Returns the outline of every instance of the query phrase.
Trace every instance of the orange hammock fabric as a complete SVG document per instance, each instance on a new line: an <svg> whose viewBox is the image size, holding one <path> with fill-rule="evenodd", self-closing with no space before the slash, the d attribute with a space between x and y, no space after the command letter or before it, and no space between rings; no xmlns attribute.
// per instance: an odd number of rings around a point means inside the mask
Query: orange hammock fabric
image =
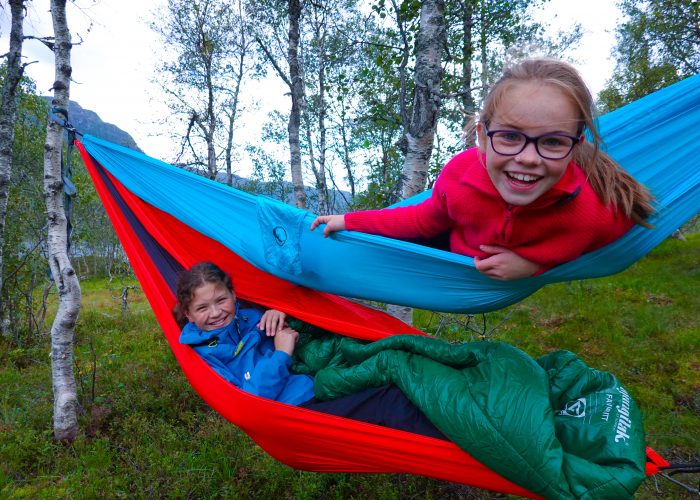
<svg viewBox="0 0 700 500"><path fill-rule="evenodd" d="M177 271L201 261L212 261L233 276L237 294L241 298L272 308L280 309L300 319L338 333L363 339L374 340L396 333L423 334L386 314L329 294L315 291L289 283L254 267L217 242L193 230L176 219L139 199L120 184L89 155L81 144L76 142L87 168L131 264L167 340L188 381L199 395L216 411L245 432L272 457L294 468L322 472L410 473L526 497L537 497L533 493L509 481L481 464L451 442L317 412L258 397L242 391L223 379L189 347L179 344L180 331L171 313L175 303L174 284ZM657 466L669 465L655 453L655 463L648 463L647 473L657 473ZM235 218L235 213L216 216Z"/></svg>

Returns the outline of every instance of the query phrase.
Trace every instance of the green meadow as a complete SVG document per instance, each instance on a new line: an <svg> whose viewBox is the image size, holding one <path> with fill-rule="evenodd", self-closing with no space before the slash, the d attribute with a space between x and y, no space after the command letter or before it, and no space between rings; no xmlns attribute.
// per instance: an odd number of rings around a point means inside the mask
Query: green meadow
<svg viewBox="0 0 700 500"><path fill-rule="evenodd" d="M75 368L82 411L80 436L69 446L52 440L52 400L48 333L29 339L0 339L0 498L270 498L309 499L344 498L412 499L503 498L496 494L428 478L398 474L327 474L296 471L268 457L249 437L208 408L191 389L173 357L136 280L128 278L82 280L83 303L77 327ZM522 302L501 311L475 317L442 315L416 310L416 326L451 340L493 339L512 343L535 357L556 349L572 350L594 368L613 372L625 384L643 411L648 444L671 461L700 463L700 233L694 233L687 241L669 240L625 272L612 277L550 285ZM647 479L637 494L638 498L698 498L665 478ZM673 477L698 487L698 476L678 475ZM125 287L131 285L126 306L120 296ZM54 315L49 307L47 327Z"/></svg>

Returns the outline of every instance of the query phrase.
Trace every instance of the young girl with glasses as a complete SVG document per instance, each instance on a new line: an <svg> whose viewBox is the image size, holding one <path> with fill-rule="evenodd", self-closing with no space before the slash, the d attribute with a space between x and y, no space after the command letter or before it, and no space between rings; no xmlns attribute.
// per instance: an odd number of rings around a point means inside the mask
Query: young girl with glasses
<svg viewBox="0 0 700 500"><path fill-rule="evenodd" d="M648 191L599 148L601 140L594 124L594 104L592 95L578 72L570 64L550 59L529 59L506 69L485 98L482 111L466 132L477 136L479 146L458 154L448 162L436 180L431 197L418 205L316 217L311 226L312 230L325 223L324 236L345 229L405 239L434 237L449 232L450 251L474 257L476 269L495 279L517 279L537 274L615 241L636 223L649 227L643 220L653 213L652 199ZM584 128L590 132L592 143L584 138Z"/></svg>

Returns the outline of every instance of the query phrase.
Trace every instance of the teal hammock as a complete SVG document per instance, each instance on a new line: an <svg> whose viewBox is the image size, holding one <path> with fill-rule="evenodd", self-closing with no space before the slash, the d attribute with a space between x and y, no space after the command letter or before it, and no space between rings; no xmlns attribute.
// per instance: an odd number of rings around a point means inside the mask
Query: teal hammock
<svg viewBox="0 0 700 500"><path fill-rule="evenodd" d="M147 203L169 214L193 229L221 243L242 258L262 270L293 283L334 294L446 312L477 313L499 309L522 300L546 284L604 276L622 271L646 254L700 210L700 75L696 75L599 118L599 128L605 142L604 149L632 175L651 190L658 204L657 213L649 220L654 229L636 226L616 242L534 277L512 281L493 280L475 270L472 258L424 246L374 235L343 231L323 239L321 231L308 230L315 215L263 196L255 196L218 183L117 145L86 135L81 142L90 155L127 189ZM430 194L426 192L408 201L416 203Z"/></svg>

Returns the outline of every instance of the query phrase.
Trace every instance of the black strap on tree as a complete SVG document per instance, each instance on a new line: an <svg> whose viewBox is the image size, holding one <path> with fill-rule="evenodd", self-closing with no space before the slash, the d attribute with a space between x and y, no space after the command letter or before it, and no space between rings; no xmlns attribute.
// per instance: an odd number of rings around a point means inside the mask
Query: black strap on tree
<svg viewBox="0 0 700 500"><path fill-rule="evenodd" d="M68 111L63 108L52 107L51 111L55 118L61 119L63 123L58 122L66 131L66 137L67 145L64 158L63 147L61 147L61 174L63 183L64 199L64 205L67 227L67 252L70 251L73 226L72 221L72 203L73 197L77 194L77 190L72 180L71 159L75 140L78 133L68 120Z"/></svg>

